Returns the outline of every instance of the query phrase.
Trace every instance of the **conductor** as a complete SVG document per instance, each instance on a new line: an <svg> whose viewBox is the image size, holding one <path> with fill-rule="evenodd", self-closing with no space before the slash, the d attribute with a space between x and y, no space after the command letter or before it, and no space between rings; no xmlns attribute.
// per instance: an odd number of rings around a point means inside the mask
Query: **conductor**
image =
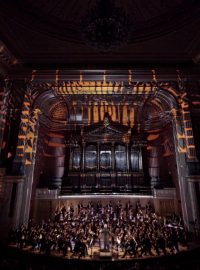
<svg viewBox="0 0 200 270"><path fill-rule="evenodd" d="M109 252L109 237L110 235L109 230L106 223L105 225L104 223L104 228L103 228L101 233L102 247L103 251L108 252Z"/></svg>

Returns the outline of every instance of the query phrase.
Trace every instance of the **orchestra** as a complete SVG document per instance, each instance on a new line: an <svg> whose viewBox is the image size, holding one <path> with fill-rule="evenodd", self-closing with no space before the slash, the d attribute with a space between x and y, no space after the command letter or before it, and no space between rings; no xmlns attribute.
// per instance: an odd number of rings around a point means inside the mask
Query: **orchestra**
<svg viewBox="0 0 200 270"><path fill-rule="evenodd" d="M92 250L97 249L101 250L101 246L106 247L107 251L111 251L118 254L121 253L123 258L132 257L137 257L172 254L179 252L181 245L187 245L187 237L186 232L183 227L181 218L175 215L168 217L159 216L154 210L149 202L143 209L138 201L135 208L129 201L124 207L119 199L115 205L110 201L104 206L100 200L96 203L90 201L85 207L81 201L75 208L71 203L68 208L64 205L55 211L54 219L43 222L40 225L30 221L27 227L23 225L17 230L10 232L9 239L9 243L14 243L20 248L22 248L30 246L33 251L43 252L49 255L55 252L71 258L76 257L81 258L92 254ZM105 229L108 233L102 236Z"/></svg>

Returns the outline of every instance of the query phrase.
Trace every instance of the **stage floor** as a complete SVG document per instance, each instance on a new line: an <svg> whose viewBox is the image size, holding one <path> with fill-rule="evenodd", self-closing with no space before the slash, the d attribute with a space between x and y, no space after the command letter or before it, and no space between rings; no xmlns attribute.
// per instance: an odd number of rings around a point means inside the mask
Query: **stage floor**
<svg viewBox="0 0 200 270"><path fill-rule="evenodd" d="M152 249L152 254L150 255L143 255L141 256L138 254L135 256L126 255L125 259L123 256L125 251L114 249L116 248L111 248L109 252L107 254L100 252L100 250L99 246L95 246L91 248L88 248L88 254L84 257L79 258L79 256L73 256L71 252L69 250L66 256L64 258L63 254L55 250L51 251L51 256L57 257L70 260L74 259L85 260L104 260L102 259L109 260L121 260L123 261L137 259L145 259L154 258L162 256L164 256L164 255L161 251L160 255L157 255L155 249ZM32 251L30 246L24 248L21 250L26 251L35 254L43 254L45 253L40 253L38 250ZM187 246L178 245L180 250L179 253L182 252L187 251L189 250ZM169 248L166 248L167 254L167 255L171 255L176 254L170 252ZM16 245L9 245L14 248L19 249ZM140 254L140 249L139 252Z"/></svg>

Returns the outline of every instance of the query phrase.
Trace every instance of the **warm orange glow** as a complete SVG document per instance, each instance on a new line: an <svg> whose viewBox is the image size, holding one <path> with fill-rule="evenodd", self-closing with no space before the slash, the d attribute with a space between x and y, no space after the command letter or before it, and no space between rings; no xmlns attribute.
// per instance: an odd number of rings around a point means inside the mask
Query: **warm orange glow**
<svg viewBox="0 0 200 270"><path fill-rule="evenodd" d="M159 85L166 91L172 94L173 96L178 97L179 96L179 92L174 88L169 84L171 83L165 82L164 82Z"/></svg>
<svg viewBox="0 0 200 270"><path fill-rule="evenodd" d="M29 115L29 111L28 110L24 110L23 113L23 115Z"/></svg>
<svg viewBox="0 0 200 270"><path fill-rule="evenodd" d="M24 118L20 121L22 121L22 123L28 123L29 121L29 119L28 118Z"/></svg>
<svg viewBox="0 0 200 270"><path fill-rule="evenodd" d="M185 134L181 133L183 134L180 133L177 133L177 137L176 135L177 139L185 139Z"/></svg>
<svg viewBox="0 0 200 270"><path fill-rule="evenodd" d="M193 145L189 145L188 148L193 148L194 150L195 146L196 145L191 144Z"/></svg>
<svg viewBox="0 0 200 270"><path fill-rule="evenodd" d="M189 104L185 102L182 102L181 105L182 109L188 109L189 108Z"/></svg>
<svg viewBox="0 0 200 270"><path fill-rule="evenodd" d="M100 110L100 115L101 121L103 121L104 115L105 111L104 113L104 103L105 102L101 101Z"/></svg>
<svg viewBox="0 0 200 270"><path fill-rule="evenodd" d="M18 138L21 139L25 139L27 137L24 135L19 135Z"/></svg>
<svg viewBox="0 0 200 270"><path fill-rule="evenodd" d="M161 129L156 129L158 130L152 130L149 132L153 133L156 133L161 131Z"/></svg>
<svg viewBox="0 0 200 270"><path fill-rule="evenodd" d="M27 159L26 158L25 165L31 165L33 163Z"/></svg>
<svg viewBox="0 0 200 270"><path fill-rule="evenodd" d="M187 151L186 147L184 147L178 146L178 149L179 153L186 153Z"/></svg>
<svg viewBox="0 0 200 270"><path fill-rule="evenodd" d="M128 72L129 75L128 76L129 84L131 84L132 78L132 71L130 69Z"/></svg>
<svg viewBox="0 0 200 270"><path fill-rule="evenodd" d="M25 150L25 153L32 153L33 152L33 148L29 146L27 146Z"/></svg>
<svg viewBox="0 0 200 270"><path fill-rule="evenodd" d="M24 149L24 145L18 145L17 148L20 149Z"/></svg>
<svg viewBox="0 0 200 270"><path fill-rule="evenodd" d="M134 107L131 107L130 112L130 123L131 129L134 125Z"/></svg>
<svg viewBox="0 0 200 270"><path fill-rule="evenodd" d="M49 141L48 146L57 147L65 147L65 144L56 142Z"/></svg>
<svg viewBox="0 0 200 270"><path fill-rule="evenodd" d="M104 86L106 83L106 72L104 72L103 78Z"/></svg>
<svg viewBox="0 0 200 270"><path fill-rule="evenodd" d="M32 81L35 79L36 75L36 70L32 70L31 82Z"/></svg>
<svg viewBox="0 0 200 270"><path fill-rule="evenodd" d="M127 123L128 118L127 111L127 107L125 104L123 107L123 117L122 121L125 126Z"/></svg>
<svg viewBox="0 0 200 270"><path fill-rule="evenodd" d="M120 114L121 116L120 109L120 105L118 105L118 121L120 124Z"/></svg>
<svg viewBox="0 0 200 270"><path fill-rule="evenodd" d="M80 72L80 82L84 81L83 80L83 75L81 70Z"/></svg>
<svg viewBox="0 0 200 270"><path fill-rule="evenodd" d="M94 123L100 122L99 121L99 116L98 109L98 105L96 102L95 105L93 107L93 115Z"/></svg>
<svg viewBox="0 0 200 270"><path fill-rule="evenodd" d="M156 71L154 70L152 70L152 76L154 81L157 82L157 78Z"/></svg>
<svg viewBox="0 0 200 270"><path fill-rule="evenodd" d="M106 82L106 74L104 74L103 77L103 81L87 81L83 82L80 74L80 81L76 82L64 82L61 86L60 84L57 86L53 85L49 86L54 89L58 94L66 95L67 94L112 94L114 93L123 94L128 91L127 90L124 86L123 80L122 82ZM153 86L149 84L132 84L130 80L129 83L133 87L129 93L132 94L147 94L154 91L155 90Z"/></svg>
<svg viewBox="0 0 200 270"><path fill-rule="evenodd" d="M148 141L152 141L157 139L158 137L159 139L159 134L150 134L147 138Z"/></svg>
<svg viewBox="0 0 200 270"><path fill-rule="evenodd" d="M117 121L116 116L116 105L115 107L114 102L112 102L112 113L111 117L112 121Z"/></svg>
<svg viewBox="0 0 200 270"><path fill-rule="evenodd" d="M91 121L91 105L89 101L88 112L88 125L90 125Z"/></svg>
<svg viewBox="0 0 200 270"><path fill-rule="evenodd" d="M108 113L111 117L112 115L112 106L110 106L112 105L108 106Z"/></svg>

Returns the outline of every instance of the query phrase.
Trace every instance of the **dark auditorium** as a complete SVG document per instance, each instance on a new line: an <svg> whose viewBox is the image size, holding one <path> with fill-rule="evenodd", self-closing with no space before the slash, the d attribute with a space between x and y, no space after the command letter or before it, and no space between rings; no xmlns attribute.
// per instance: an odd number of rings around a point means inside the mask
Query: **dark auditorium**
<svg viewBox="0 0 200 270"><path fill-rule="evenodd" d="M0 0L0 270L65 270L112 270L200 270L200 15L200 0L48 0Z"/></svg>

